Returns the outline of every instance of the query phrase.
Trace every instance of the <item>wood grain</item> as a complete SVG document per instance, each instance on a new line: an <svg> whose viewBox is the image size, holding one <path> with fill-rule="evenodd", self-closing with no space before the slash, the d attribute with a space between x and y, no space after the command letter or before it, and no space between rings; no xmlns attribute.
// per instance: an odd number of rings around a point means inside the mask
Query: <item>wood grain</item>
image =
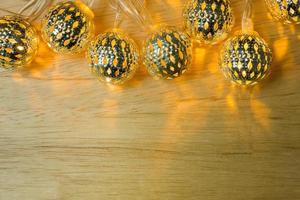
<svg viewBox="0 0 300 200"><path fill-rule="evenodd" d="M219 199L240 200L261 199L268 200L296 200L300 198L300 120L300 86L299 82L300 70L300 27L283 25L271 19L262 0L254 0L255 28L269 43L274 53L274 61L270 79L259 85L248 89L236 87L225 80L219 70L217 62L220 47L202 48L195 46L193 66L186 76L176 81L153 81L142 65L135 78L123 87L113 87L101 84L89 72L84 56L62 56L51 53L45 44L41 44L39 55L30 67L14 73L5 72L0 74L0 200L75 199L103 200L120 199L124 200L191 199L215 200ZM148 5L156 22L177 25L181 25L181 10L185 0L168 0L164 5L161 1L151 0ZM106 1L97 1L93 6L96 16L97 34L112 27L114 16ZM122 26L140 44L146 35L134 22L126 19ZM241 0L232 0L236 18L235 31L240 29L240 20L243 7ZM15 11L25 3L20 0L2 1L0 6Z"/></svg>

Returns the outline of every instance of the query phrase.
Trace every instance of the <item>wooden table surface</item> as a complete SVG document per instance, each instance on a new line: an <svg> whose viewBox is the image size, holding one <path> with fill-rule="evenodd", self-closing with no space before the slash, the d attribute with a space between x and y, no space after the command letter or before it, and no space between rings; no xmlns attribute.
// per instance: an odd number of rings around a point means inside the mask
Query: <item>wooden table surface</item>
<svg viewBox="0 0 300 200"><path fill-rule="evenodd" d="M274 52L274 60L271 77L263 83L248 89L236 87L224 79L217 64L220 45L205 49L195 46L193 66L186 76L174 81L155 81L147 73L144 67L140 67L134 79L122 87L112 87L100 83L90 74L84 55L70 56L55 55L42 43L36 59L32 65L18 72L2 72L0 76L0 200L76 199L101 200L119 199L124 200L167 200L183 199L208 200L222 199L235 200L265 199L272 200L300 200L300 85L299 81L300 71L300 26L289 26L273 21L270 17L262 0L254 0L255 28L268 41ZM148 5L155 21L181 26L181 15L180 15L184 0L169 0L165 4L157 0L150 0ZM96 16L97 34L112 27L114 15L106 1L97 1L93 6ZM134 22L126 19L122 27L140 43L146 36ZM240 29L240 22L243 6L242 0L232 0L236 21L235 31ZM15 12L26 2L22 0L1 1L1 6Z"/></svg>

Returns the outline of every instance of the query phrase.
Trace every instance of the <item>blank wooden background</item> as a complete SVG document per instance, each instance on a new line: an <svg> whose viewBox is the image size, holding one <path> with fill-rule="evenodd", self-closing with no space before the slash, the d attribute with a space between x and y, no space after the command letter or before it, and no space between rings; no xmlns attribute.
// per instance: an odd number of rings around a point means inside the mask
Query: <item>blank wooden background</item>
<svg viewBox="0 0 300 200"><path fill-rule="evenodd" d="M300 108L300 78L300 27L283 25L271 19L262 0L254 0L255 28L268 42L274 53L274 60L271 77L260 85L247 89L234 86L223 78L217 63L219 50L221 45L208 48L195 47L193 65L190 71L182 78L174 81L153 81L142 65L133 80L122 87L112 87L100 83L90 74L84 55L70 56L55 55L42 43L37 57L32 65L18 72L1 72L0 77L0 200L76 199L101 200L119 199L124 200L173 200L178 199L213 200L217 199L240 200L260 199L277 200L296 200L300 198ZM180 26L182 22L181 9L186 0L169 0L164 4L158 0L150 0L148 6L155 21ZM96 15L97 34L112 27L114 14L105 0L96 0L93 9ZM146 35L136 23L126 19L122 26L140 44ZM243 4L241 0L232 0L236 21L235 31L239 30ZM14 11L18 10L25 2L21 0L1 1L1 7Z"/></svg>

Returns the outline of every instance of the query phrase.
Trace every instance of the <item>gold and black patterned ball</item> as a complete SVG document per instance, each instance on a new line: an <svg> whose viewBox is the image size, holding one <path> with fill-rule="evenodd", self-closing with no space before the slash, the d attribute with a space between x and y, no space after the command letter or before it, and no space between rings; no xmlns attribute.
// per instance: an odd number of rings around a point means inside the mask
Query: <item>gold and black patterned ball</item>
<svg viewBox="0 0 300 200"><path fill-rule="evenodd" d="M256 32L251 33L239 33L235 36L229 39L225 44L221 52L220 65L222 70L227 78L233 81L238 84L243 85L251 85L255 84L263 79L268 75L270 71L270 67L272 60L272 53L267 44Z"/></svg>
<svg viewBox="0 0 300 200"><path fill-rule="evenodd" d="M163 27L165 28L160 28L155 32L146 40L144 50L144 63L148 70L151 75L156 79L173 79L179 77L187 71L191 63L192 53L192 45L189 36L185 33L179 30L174 27Z"/></svg>
<svg viewBox="0 0 300 200"><path fill-rule="evenodd" d="M83 51L87 46L94 36L94 32L93 13L87 6L79 1L68 1L66 2L62 2L57 4L51 8L42 21L42 34L43 38L50 48L59 53L77 53Z"/></svg>
<svg viewBox="0 0 300 200"><path fill-rule="evenodd" d="M275 18L284 22L285 23L292 23L299 24L300 22L300 0L266 0L269 10L273 16Z"/></svg>
<svg viewBox="0 0 300 200"><path fill-rule="evenodd" d="M228 34L231 30L233 26L234 22L234 18L232 12L230 4L230 0L190 0L185 7L183 12L185 27L189 34L195 39L202 44L214 44L226 38Z"/></svg>
<svg viewBox="0 0 300 200"><path fill-rule="evenodd" d="M93 41L88 49L87 57L91 68L91 71L102 81L113 84L121 84L127 81L132 78L135 73L138 66L139 54L137 46L133 40L129 38L126 34L118 30L112 30L114 31L107 32L98 36L95 41Z"/></svg>
<svg viewBox="0 0 300 200"><path fill-rule="evenodd" d="M0 67L3 69L13 69L27 65L31 62L36 54L38 49L38 45L39 41L38 36L33 26L27 21L19 17L15 16L5 16L0 18Z"/></svg>

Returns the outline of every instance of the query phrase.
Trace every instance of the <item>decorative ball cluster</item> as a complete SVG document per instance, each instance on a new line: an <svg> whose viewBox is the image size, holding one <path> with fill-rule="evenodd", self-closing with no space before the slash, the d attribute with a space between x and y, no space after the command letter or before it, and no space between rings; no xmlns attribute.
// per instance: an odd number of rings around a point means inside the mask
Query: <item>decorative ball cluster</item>
<svg viewBox="0 0 300 200"><path fill-rule="evenodd" d="M226 38L228 33L230 32L232 28L234 23L234 19L230 5L229 0L190 0L184 10L184 21L186 29L196 40L203 44L213 44L218 42Z"/></svg>
<svg viewBox="0 0 300 200"><path fill-rule="evenodd" d="M92 41L94 34L93 12L84 4L78 0L59 3L52 7L42 21L42 36L51 49L59 53L79 53L88 47L87 56L91 70L101 81L113 84L121 84L131 79L137 70L139 59L139 51L135 42L124 33L117 29L98 35L96 39ZM146 41L143 50L144 64L152 76L157 79L172 79L182 76L190 67L192 56L192 46L191 37L195 39L202 44L215 44L226 38L233 26L234 19L230 5L230 0L190 0L185 8L183 13L186 32L180 30L174 27L161 27L152 32ZM248 30L237 34L226 42L221 52L220 65L226 77L238 84L245 85L253 85L265 78L269 73L272 60L272 53L267 44L256 32L249 32ZM29 22L17 16L5 16L0 18L0 66L5 69L11 69L27 65L33 60L38 48L38 35ZM300 23L300 0L266 0L270 10L275 17L287 23Z"/></svg>
<svg viewBox="0 0 300 200"><path fill-rule="evenodd" d="M83 51L90 41L94 35L93 13L88 7L79 1L68 1L59 3L52 7L48 13L44 18L42 22L42 35L47 44L56 52L63 53L77 53Z"/></svg>
<svg viewBox="0 0 300 200"><path fill-rule="evenodd" d="M102 81L109 83L116 84L120 84L132 78L136 71L138 64L139 55L137 47L133 40L120 31L113 31L111 32L107 32L98 36L94 42L89 47L87 56L90 64L91 70Z"/></svg>
<svg viewBox="0 0 300 200"><path fill-rule="evenodd" d="M271 13L274 17L275 18L284 22L285 23L294 23L299 24L300 22L300 1L298 0L266 0L266 2Z"/></svg>
<svg viewBox="0 0 300 200"><path fill-rule="evenodd" d="M5 16L0 18L0 66L5 69L13 69L24 66L30 63L33 59L37 52L38 48L38 42L39 44L38 36L35 30L31 24L27 21L19 17L15 16Z"/></svg>
<svg viewBox="0 0 300 200"><path fill-rule="evenodd" d="M220 62L221 68L227 78L233 81L238 84L245 85L252 85L258 82L264 78L269 72L272 59L272 54L267 44L257 33L253 32L254 33L240 33L233 37L228 40L225 44L221 52L221 58Z"/></svg>
<svg viewBox="0 0 300 200"><path fill-rule="evenodd" d="M151 75L157 79L173 79L179 77L186 72L189 67L191 63L192 53L192 45L189 37L185 32L180 31L173 27L167 27L159 29L155 32L147 39L145 43L144 54L144 63L148 70Z"/></svg>

